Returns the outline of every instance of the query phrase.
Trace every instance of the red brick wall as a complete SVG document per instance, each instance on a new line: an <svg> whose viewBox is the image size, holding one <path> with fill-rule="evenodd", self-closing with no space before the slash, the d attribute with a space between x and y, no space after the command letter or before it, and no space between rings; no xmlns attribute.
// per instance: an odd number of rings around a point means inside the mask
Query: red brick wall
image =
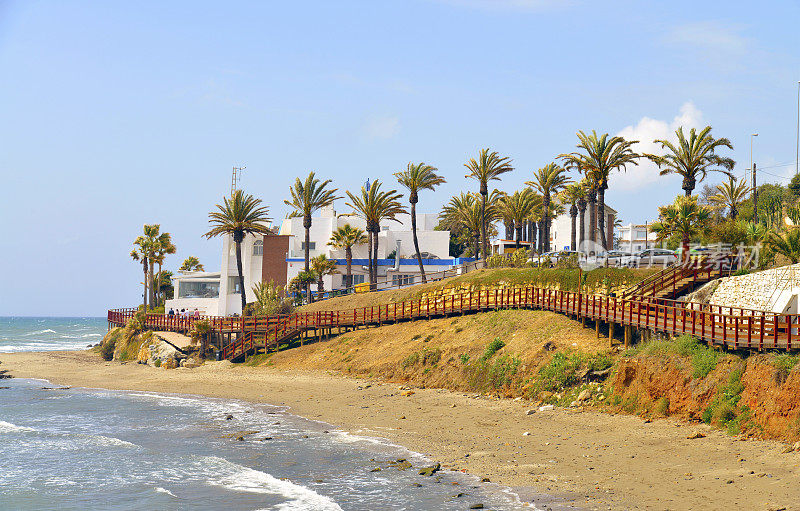
<svg viewBox="0 0 800 511"><path fill-rule="evenodd" d="M289 249L289 245L290 237L285 235L267 235L263 237L262 281L265 282L273 281L276 285L285 286L287 283L287 264L286 259Z"/></svg>

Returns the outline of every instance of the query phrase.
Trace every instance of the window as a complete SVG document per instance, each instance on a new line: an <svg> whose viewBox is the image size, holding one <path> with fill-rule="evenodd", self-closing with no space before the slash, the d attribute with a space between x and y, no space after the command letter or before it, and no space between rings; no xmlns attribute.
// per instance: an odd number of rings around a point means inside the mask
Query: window
<svg viewBox="0 0 800 511"><path fill-rule="evenodd" d="M314 242L310 242L309 245L309 250L315 250L315 247L316 243ZM305 250L305 241L301 242L301 250Z"/></svg>
<svg viewBox="0 0 800 511"><path fill-rule="evenodd" d="M637 230L636 233L636 238L639 239L644 239L646 236L647 235L645 230Z"/></svg>
<svg viewBox="0 0 800 511"><path fill-rule="evenodd" d="M217 298L219 295L219 282L208 282L186 281L182 281L179 285L179 293L178 298Z"/></svg>
<svg viewBox="0 0 800 511"><path fill-rule="evenodd" d="M392 276L392 286L404 286L413 284L414 280L414 275L396 274Z"/></svg>
<svg viewBox="0 0 800 511"><path fill-rule="evenodd" d="M228 282L228 294L241 294L240 286L239 277L229 277Z"/></svg>
<svg viewBox="0 0 800 511"><path fill-rule="evenodd" d="M353 286L365 283L365 274L351 274ZM341 283L342 287L347 287L347 277L344 273L341 276Z"/></svg>
<svg viewBox="0 0 800 511"><path fill-rule="evenodd" d="M263 255L263 240L258 240L254 243L253 250L253 255L256 256Z"/></svg>

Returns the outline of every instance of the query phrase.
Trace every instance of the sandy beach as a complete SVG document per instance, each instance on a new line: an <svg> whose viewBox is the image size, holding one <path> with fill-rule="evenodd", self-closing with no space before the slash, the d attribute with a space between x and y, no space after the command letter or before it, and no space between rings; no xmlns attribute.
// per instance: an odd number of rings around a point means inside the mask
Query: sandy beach
<svg viewBox="0 0 800 511"><path fill-rule="evenodd" d="M647 422L638 417L581 410L558 409L527 414L533 405L523 400L505 400L435 389L408 389L392 383L346 377L321 371L283 370L261 367L235 367L226 362L213 362L196 369L162 370L134 363L106 362L88 351L0 354L0 369L8 369L14 377L47 379L55 384L80 387L195 394L288 406L297 415L320 420L357 434L380 437L425 454L448 469L461 470L519 490L523 497L540 494L539 505L586 509L718 509L789 510L800 509L800 453L781 453L785 446L777 442L742 440L700 425L666 419ZM699 430L706 437L694 439L686 438Z"/></svg>

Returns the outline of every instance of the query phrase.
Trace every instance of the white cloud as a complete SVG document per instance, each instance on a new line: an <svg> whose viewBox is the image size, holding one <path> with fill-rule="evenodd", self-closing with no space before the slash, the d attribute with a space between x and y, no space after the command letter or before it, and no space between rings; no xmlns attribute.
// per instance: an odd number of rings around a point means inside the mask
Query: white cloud
<svg viewBox="0 0 800 511"><path fill-rule="evenodd" d="M665 121L644 117L635 125L627 126L617 134L628 140L638 140L639 142L632 147L637 153L664 154L660 144L654 143L655 139L676 140L675 132L680 126L686 131L692 128L700 128L705 126L701 111L697 109L693 103L687 102L682 105L678 114L670 121ZM647 159L641 159L638 166L628 166L626 171L612 174L610 181L614 189L630 191L646 187L658 181L663 182L665 178L660 176L658 167Z"/></svg>
<svg viewBox="0 0 800 511"><path fill-rule="evenodd" d="M371 119L367 120L364 131L367 137L371 139L389 139L394 137L400 132L400 122L398 117L376 117Z"/></svg>
<svg viewBox="0 0 800 511"><path fill-rule="evenodd" d="M749 40L739 34L741 27L723 24L719 22L707 21L690 23L675 27L671 31L666 38L667 43L688 47L687 48L707 54L742 54L748 50Z"/></svg>

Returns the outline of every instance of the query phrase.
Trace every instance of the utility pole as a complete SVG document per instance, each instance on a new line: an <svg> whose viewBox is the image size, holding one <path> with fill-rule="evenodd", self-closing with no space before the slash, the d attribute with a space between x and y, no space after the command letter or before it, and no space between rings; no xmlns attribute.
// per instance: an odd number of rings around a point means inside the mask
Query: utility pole
<svg viewBox="0 0 800 511"><path fill-rule="evenodd" d="M231 197L237 188L239 182L241 178L241 171L247 168L244 166L239 167L233 166L232 174L231 189Z"/></svg>
<svg viewBox="0 0 800 511"><path fill-rule="evenodd" d="M756 165L754 162L752 165L752 171L753 199L754 219L754 223L758 224L757 196L758 196L757 192L756 177Z"/></svg>

